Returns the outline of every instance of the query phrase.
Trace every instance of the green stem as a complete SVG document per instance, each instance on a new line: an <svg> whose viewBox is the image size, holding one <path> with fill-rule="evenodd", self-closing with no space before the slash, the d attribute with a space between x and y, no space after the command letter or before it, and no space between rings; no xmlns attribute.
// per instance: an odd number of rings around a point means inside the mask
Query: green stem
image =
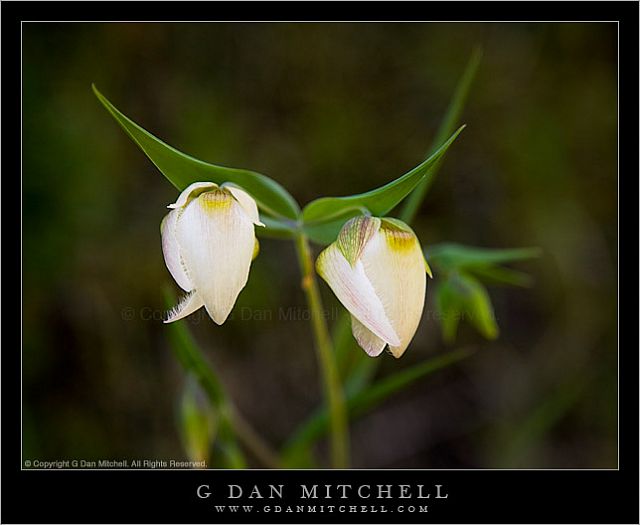
<svg viewBox="0 0 640 525"><path fill-rule="evenodd" d="M302 273L302 285L310 311L317 355L323 378L325 401L330 411L331 449L332 467L337 468L347 468L349 461L349 446L348 421L346 407L333 348L325 317L308 240L304 233L298 233L296 240L296 245L298 257Z"/></svg>

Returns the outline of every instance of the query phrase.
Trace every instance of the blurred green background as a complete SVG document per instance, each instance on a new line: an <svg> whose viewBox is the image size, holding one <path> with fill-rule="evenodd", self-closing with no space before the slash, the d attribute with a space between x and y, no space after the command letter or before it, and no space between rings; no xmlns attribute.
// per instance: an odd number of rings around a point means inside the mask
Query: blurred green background
<svg viewBox="0 0 640 525"><path fill-rule="evenodd" d="M540 246L544 256L515 266L534 276L532 289L490 287L501 335L495 342L484 341L470 326L462 324L456 346L477 348L472 357L422 380L352 425L353 466L383 468L615 468L617 464L617 331L616 24L171 24L25 23L23 29L23 455L25 459L184 458L177 417L185 377L168 346L162 287L172 282L161 255L159 223L178 193L114 123L90 91L92 81L127 115L178 149L214 163L255 169L281 182L302 204L319 196L355 193L382 185L421 162L474 45L482 45L484 55L462 119L468 126L452 148L413 225L425 247L446 240L488 247ZM265 240L230 321L219 328L201 313L186 321L243 414L267 440L278 447L322 399L310 327L304 319L284 319L277 309L291 307L303 318L305 309L293 245L285 241ZM446 351L435 319L431 288L419 332L402 360L383 355L380 376ZM322 284L330 323L338 316L338 302Z"/></svg>

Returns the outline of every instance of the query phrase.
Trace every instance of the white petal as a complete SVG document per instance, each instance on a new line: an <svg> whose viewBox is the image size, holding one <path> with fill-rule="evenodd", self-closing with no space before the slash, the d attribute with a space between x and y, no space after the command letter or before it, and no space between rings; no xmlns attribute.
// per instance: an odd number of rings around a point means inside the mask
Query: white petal
<svg viewBox="0 0 640 525"><path fill-rule="evenodd" d="M202 298L195 292L193 292L183 297L179 304L167 313L167 318L163 323L168 323L176 321L185 317L196 311L204 305Z"/></svg>
<svg viewBox="0 0 640 525"><path fill-rule="evenodd" d="M215 183L209 182L196 182L189 185L186 189L182 191L175 203L168 205L168 208L174 209L183 207L193 198L197 197L201 192L209 190L214 189L219 187Z"/></svg>
<svg viewBox="0 0 640 525"><path fill-rule="evenodd" d="M223 185L224 188L229 191L238 202L246 213L251 221L255 224L264 227L265 225L260 221L258 209L256 202L248 193L238 187Z"/></svg>
<svg viewBox="0 0 640 525"><path fill-rule="evenodd" d="M220 189L202 194L188 204L178 220L176 234L184 261L195 289L202 298L208 313L217 324L222 324L228 316L240 292L246 284L255 244L254 226L236 200L227 191Z"/></svg>
<svg viewBox="0 0 640 525"><path fill-rule="evenodd" d="M192 290L193 286L189 278L184 265L175 233L177 220L182 210L173 210L163 218L161 225L162 249L166 265L169 271L176 282L182 289L188 292Z"/></svg>
<svg viewBox="0 0 640 525"><path fill-rule="evenodd" d="M372 357L376 357L381 354L387 344L387 342L377 336L360 322L352 314L351 318L352 328L352 333L361 348L363 348L368 355Z"/></svg>
<svg viewBox="0 0 640 525"><path fill-rule="evenodd" d="M319 274L328 284L345 308L367 328L380 338L393 345L400 345L400 340L387 318L382 304L369 280L365 275L362 263L358 260L352 267L340 250L336 242L325 249L319 256L316 263L316 267Z"/></svg>
<svg viewBox="0 0 640 525"><path fill-rule="evenodd" d="M403 354L417 330L423 312L426 290L426 275L424 258L418 240L412 231L400 230L384 221L378 233L372 238L363 251L361 259L365 273L373 286L384 307L385 312L401 342L390 344L390 351L397 358Z"/></svg>

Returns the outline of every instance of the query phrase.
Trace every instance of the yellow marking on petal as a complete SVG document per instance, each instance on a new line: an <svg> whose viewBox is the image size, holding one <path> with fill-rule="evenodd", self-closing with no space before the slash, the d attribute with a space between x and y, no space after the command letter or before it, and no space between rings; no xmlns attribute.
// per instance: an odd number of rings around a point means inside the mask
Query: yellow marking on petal
<svg viewBox="0 0 640 525"><path fill-rule="evenodd" d="M404 252L413 249L417 240L416 236L412 232L402 231L403 230L389 228L385 223L379 231L384 234L387 245L392 250L399 252Z"/></svg>
<svg viewBox="0 0 640 525"><path fill-rule="evenodd" d="M260 245L258 240L256 237L255 241L254 248L252 256L252 261L256 258L260 251Z"/></svg>
<svg viewBox="0 0 640 525"><path fill-rule="evenodd" d="M389 343L390 352L397 358L403 354L416 332L423 311L426 292L426 275L424 257L418 240L414 233L404 224L396 225L383 218L383 226L378 235L369 242L362 255L361 260L367 277L373 285L376 294L384 306L385 313L399 339L399 344Z"/></svg>
<svg viewBox="0 0 640 525"><path fill-rule="evenodd" d="M215 190L201 194L198 198L204 210L209 212L220 211L230 208L234 201L232 195L228 192L224 190Z"/></svg>

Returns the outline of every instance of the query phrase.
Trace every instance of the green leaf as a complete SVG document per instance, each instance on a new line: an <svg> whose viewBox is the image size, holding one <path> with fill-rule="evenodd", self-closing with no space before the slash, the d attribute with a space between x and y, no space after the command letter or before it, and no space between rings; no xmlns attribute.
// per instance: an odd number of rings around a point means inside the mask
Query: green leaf
<svg viewBox="0 0 640 525"><path fill-rule="evenodd" d="M432 246L425 251L425 256L437 269L437 275L445 279L439 284L436 294L436 305L439 312L444 342L451 343L455 340L459 321L466 318L486 339L495 339L498 335L498 328L489 296L486 289L477 279L488 282L520 286L529 286L532 279L524 273L498 266L498 264L528 259L540 255L540 250L536 248L496 249L477 248L450 243Z"/></svg>
<svg viewBox="0 0 640 525"><path fill-rule="evenodd" d="M452 343L455 339L458 325L461 319L465 319L470 323L487 339L495 339L499 332L490 298L484 286L472 276L460 273L452 274L439 285L436 292L436 304L439 314L445 342Z"/></svg>
<svg viewBox="0 0 640 525"><path fill-rule="evenodd" d="M207 361L200 351L184 322L175 322L167 325L170 346L178 360L186 371L192 373L198 380L202 386L214 407L218 408L225 403L225 397L223 387ZM168 306L173 306L176 302L175 296L167 290L165 290L165 299Z"/></svg>
<svg viewBox="0 0 640 525"><path fill-rule="evenodd" d="M399 372L393 374L375 383L365 390L356 395L349 404L350 409L356 414L360 414L366 411L373 409L388 398L393 394L407 387L422 378L436 371L447 367L471 355L474 350L466 348L448 352L430 359L424 362L407 368Z"/></svg>
<svg viewBox="0 0 640 525"><path fill-rule="evenodd" d="M442 330L443 338L446 343L450 344L455 341L458 325L462 316L462 304L456 289L451 280L447 279L440 283L436 289L436 308L438 313L438 317Z"/></svg>
<svg viewBox="0 0 640 525"><path fill-rule="evenodd" d="M379 361L371 358L365 354L352 337L352 341L353 353L357 356L354 364L349 374L345 387L345 391L349 394L356 395L368 386L373 379L378 369Z"/></svg>
<svg viewBox="0 0 640 525"><path fill-rule="evenodd" d="M315 223L320 223L342 219L342 223L354 215L368 212L375 216L384 216L408 195L425 176L433 164L441 158L465 126L462 126L426 160L412 170L395 180L381 187L362 194L342 197L324 197L313 201L303 208L302 217L306 226Z"/></svg>
<svg viewBox="0 0 640 525"><path fill-rule="evenodd" d="M321 245L327 245L335 241L341 229L348 220L362 213L360 210L354 211L346 213L339 218L324 222L308 224L303 224L303 229L308 238L312 241Z"/></svg>
<svg viewBox="0 0 640 525"><path fill-rule="evenodd" d="M482 53L480 48L476 48L473 52L462 76L457 85L447 110L440 123L430 149L432 151L449 136L458 124L474 78L479 65ZM368 379L375 371L378 361L372 366L359 362L352 368L350 358L352 353L353 340L350 328L350 317L347 312L343 312L338 322L340 338L334 341L334 346L339 363L341 373L349 379L348 384L355 388L359 388L368 383ZM443 162L439 161L429 168L429 172L407 198L399 217L408 224L411 223L430 186L433 182ZM336 238L343 221L337 221L337 225L331 225L325 228L317 227L321 231L308 230L311 239L322 244L328 244ZM351 375L355 375L354 382L350 381ZM342 334L348 329L348 337Z"/></svg>
<svg viewBox="0 0 640 525"><path fill-rule="evenodd" d="M476 74L482 56L482 52L480 48L476 48L473 52L468 62L464 72L457 85L445 115L440 125L432 144L430 152L447 137L457 126L469 93L471 85ZM416 188L405 202L402 211L399 216L403 220L409 224L412 222L427 192L434 180L437 172L442 163L438 162L430 168L429 176L424 179Z"/></svg>
<svg viewBox="0 0 640 525"><path fill-rule="evenodd" d="M477 266L475 267L471 267L468 271L485 282L492 284L503 284L515 286L526 287L531 286L533 279L528 275L522 272L497 266Z"/></svg>
<svg viewBox="0 0 640 525"><path fill-rule="evenodd" d="M368 388L352 396L347 399L347 406L350 418L354 418L372 410L395 393L407 387L430 374L453 364L469 356L474 352L470 349L460 349L440 355L391 375L379 381ZM327 431L329 421L327 409L323 407L315 412L306 422L302 424L286 444L282 454L286 465L289 458L294 457L308 448Z"/></svg>
<svg viewBox="0 0 640 525"><path fill-rule="evenodd" d="M473 247L452 243L444 243L442 244L434 245L425 250L425 255L429 261L440 268L447 269L466 269L506 263L534 258L540 256L541 250L533 247L509 249L494 249Z"/></svg>
<svg viewBox="0 0 640 525"><path fill-rule="evenodd" d="M275 217L281 217L296 220L299 214L299 207L291 195L277 182L257 172L241 169L219 166L202 161L181 152L160 140L123 114L92 85L92 89L99 100L130 137L173 185L181 191L192 183L208 181L218 184L232 182L250 193L263 211Z"/></svg>

